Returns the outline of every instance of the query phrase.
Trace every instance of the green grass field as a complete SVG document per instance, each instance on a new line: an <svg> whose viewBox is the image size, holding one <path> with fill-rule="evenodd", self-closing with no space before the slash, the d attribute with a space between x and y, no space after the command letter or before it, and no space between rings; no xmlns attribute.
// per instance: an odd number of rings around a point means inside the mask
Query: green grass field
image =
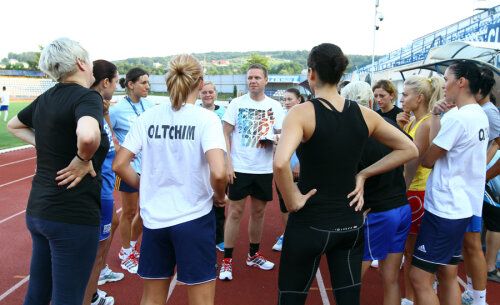
<svg viewBox="0 0 500 305"><path fill-rule="evenodd" d="M8 121L29 104L29 102L11 102L9 106L9 110L7 122L3 121L4 116L4 112L0 113L0 149L4 149L19 146L26 145L28 144L16 138L10 134L7 130L6 126Z"/></svg>

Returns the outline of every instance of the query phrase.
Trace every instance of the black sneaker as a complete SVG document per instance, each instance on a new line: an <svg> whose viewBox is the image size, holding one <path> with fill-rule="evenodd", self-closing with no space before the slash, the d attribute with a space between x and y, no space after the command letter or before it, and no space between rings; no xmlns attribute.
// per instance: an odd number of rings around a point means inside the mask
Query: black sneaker
<svg viewBox="0 0 500 305"><path fill-rule="evenodd" d="M490 282L491 281L495 282L500 283L500 276L497 270L498 269L495 269L491 271L488 271L487 278Z"/></svg>

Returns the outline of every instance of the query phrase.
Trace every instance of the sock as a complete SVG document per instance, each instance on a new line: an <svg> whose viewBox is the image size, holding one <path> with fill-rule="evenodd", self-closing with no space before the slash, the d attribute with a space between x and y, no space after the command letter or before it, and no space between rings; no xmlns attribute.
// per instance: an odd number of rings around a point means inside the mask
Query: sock
<svg viewBox="0 0 500 305"><path fill-rule="evenodd" d="M130 244L132 248L134 248L137 242L138 241L130 241Z"/></svg>
<svg viewBox="0 0 500 305"><path fill-rule="evenodd" d="M467 287L466 289L467 291L472 293L473 290L472 281L471 277L467 276L466 275L467 281Z"/></svg>
<svg viewBox="0 0 500 305"><path fill-rule="evenodd" d="M250 243L249 251L250 257L254 256L256 253L257 252L259 251L260 243Z"/></svg>
<svg viewBox="0 0 500 305"><path fill-rule="evenodd" d="M486 303L486 297L485 299L486 294L486 290L480 290L482 291L476 290L472 290L473 300L473 305L485 305Z"/></svg>
<svg viewBox="0 0 500 305"><path fill-rule="evenodd" d="M8 116L8 111L5 112L4 121L6 121Z"/></svg>
<svg viewBox="0 0 500 305"><path fill-rule="evenodd" d="M99 297L97 292L96 291L93 295L91 302L92 303L96 302L98 300L98 296Z"/></svg>
<svg viewBox="0 0 500 305"><path fill-rule="evenodd" d="M132 250L132 248L128 248L126 249L122 247L123 252L124 252L127 257L131 254Z"/></svg>
<svg viewBox="0 0 500 305"><path fill-rule="evenodd" d="M233 252L234 248L229 248L225 247L224 250L224 258L230 258L232 259Z"/></svg>

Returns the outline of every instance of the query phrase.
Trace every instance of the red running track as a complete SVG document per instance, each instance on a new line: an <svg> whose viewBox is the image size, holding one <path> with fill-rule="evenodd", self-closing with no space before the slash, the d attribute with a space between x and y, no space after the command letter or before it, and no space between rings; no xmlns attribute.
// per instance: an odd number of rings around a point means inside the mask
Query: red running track
<svg viewBox="0 0 500 305"><path fill-rule="evenodd" d="M0 268L0 304L22 304L27 288L31 250L31 237L25 225L25 209L31 186L31 182L35 169L35 150L31 148L18 151L0 154L0 244L4 245L0 254L1 263ZM277 298L277 284L280 253L270 250L276 239L282 232L279 208L277 199L268 205L261 250L278 267L268 272L245 266L245 259L248 249L247 227L248 223L248 212L244 216L241 226L240 235L234 251L233 275L235 280L228 282L217 281L215 304L219 305L276 304ZM128 305L139 304L142 291L142 280L137 276L125 272L125 277L122 281L103 285L99 288L114 296L116 305ZM320 274L313 283L306 305L335 304L326 262L323 258L319 268ZM383 302L383 291L376 269L369 269L362 283L361 305L377 305ZM117 255L120 248L119 237L113 240L107 263L115 272L122 272ZM172 285L173 290L167 304L187 304L186 288L182 285ZM500 304L500 284L488 282L487 293L487 303L492 304ZM461 280L465 278L462 263L459 270ZM114 194L118 209L121 205L118 194ZM222 258L222 253L218 252L219 264Z"/></svg>

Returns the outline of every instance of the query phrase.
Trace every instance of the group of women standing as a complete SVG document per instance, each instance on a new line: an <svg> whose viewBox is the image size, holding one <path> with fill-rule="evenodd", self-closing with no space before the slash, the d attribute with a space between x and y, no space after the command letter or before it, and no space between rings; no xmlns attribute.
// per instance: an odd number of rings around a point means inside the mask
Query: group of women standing
<svg viewBox="0 0 500 305"><path fill-rule="evenodd" d="M121 83L128 95L112 108L108 127L103 99L109 99L116 87L118 76L113 64L104 61L90 62L87 52L77 42L59 38L43 50L40 60L40 68L60 83L38 98L9 122L9 130L17 137L37 146L37 169L28 204L26 222L33 239L33 251L29 286L25 304L80 304L92 302L101 297L96 291L97 271L102 269L109 246L113 214L117 224L110 191L113 170L122 180L117 185L121 193L123 211L120 222L122 268L139 275L145 280L141 305L165 303L175 267L178 281L187 285L189 304L214 304L216 270L214 206L225 206L227 179L224 157L225 143L219 118L215 113L194 105L204 85L202 65L191 55L176 55L168 65L166 80L171 102L155 107L145 99L149 86L147 73L140 68L131 69ZM312 48L308 58L308 81L315 98L290 109L285 119L274 159L274 177L283 199L284 212L288 212L280 262L278 304L304 304L322 255L327 257L336 304L359 304L362 260L380 259L388 305L400 298L392 286L404 246L400 236L409 230L410 217L407 202L378 205L368 203L381 191L368 187L371 178L389 172L385 179L398 187L393 197L401 199L406 187L421 203L428 172L420 165L431 166L453 148L453 144L440 150L428 144L435 137L440 140L438 114L448 110L454 102L460 107L470 105L469 76L461 73L462 67L450 68L446 75L447 102L433 106L439 95L440 80L416 77L406 82L402 100L404 113L382 103L396 94L382 84L375 86L375 101L385 114L395 114L397 122L411 137L373 111L338 93L337 85L349 61L338 46L325 43ZM387 213L396 210L407 222L395 224L393 234L398 245L393 249L384 249L380 257L367 256L363 223L380 221L374 215L379 214L384 219L395 219ZM421 273L432 273L433 268L421 263L411 276L417 301L424 304L435 301L421 296L434 279ZM290 162L295 151L301 164L296 185ZM111 128L119 142L111 171L109 165L113 156ZM452 283L447 282L455 268L443 275L443 283L455 293ZM367 158L366 151L376 151L380 159ZM142 231L143 235L140 254L135 243ZM409 254L415 241L408 239L405 254ZM364 219L365 202L374 210ZM103 296L103 304L113 304L111 298ZM412 215L423 208L412 204ZM419 276L430 280L423 284L416 280ZM405 163L404 179L401 171Z"/></svg>

